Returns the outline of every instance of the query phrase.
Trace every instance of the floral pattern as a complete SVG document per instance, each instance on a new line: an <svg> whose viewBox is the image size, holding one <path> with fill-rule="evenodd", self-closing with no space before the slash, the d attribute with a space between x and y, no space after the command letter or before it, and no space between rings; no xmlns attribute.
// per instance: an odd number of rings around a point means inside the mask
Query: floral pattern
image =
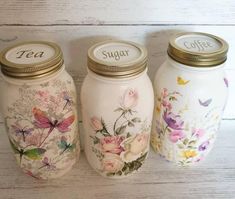
<svg viewBox="0 0 235 199"><path fill-rule="evenodd" d="M141 117L138 117L138 113L135 109L138 104L138 92L134 89L127 89L124 93L120 98L119 104L120 106L113 112L118 115L116 119L113 123L112 127L107 128L107 123L108 123L110 127L110 121L108 122L106 123L102 117L94 116L90 118L90 124L95 134L89 137L92 139L93 145L92 150L96 157L100 163L100 169L99 170L107 176L124 176L132 173L138 170L142 165L147 156L149 148L149 138L151 125L146 120L142 121Z"/></svg>
<svg viewBox="0 0 235 199"><path fill-rule="evenodd" d="M185 115L188 111L188 103L184 104L182 109L177 109L174 107L180 107L176 104L180 102L182 107L183 95L176 91L170 92L165 88L161 91L161 95L157 97L156 112L156 133L153 133L151 139L151 144L156 151L157 151L168 160L175 162L180 165L188 165L202 160L211 148L215 138L215 133L218 129L220 118L218 114L218 110L214 107L208 110L204 116L200 120L189 118Z"/></svg>
<svg viewBox="0 0 235 199"><path fill-rule="evenodd" d="M79 148L79 142L77 133L76 94L73 88L73 84L70 80L64 81L55 78L51 81L38 85L30 86L25 84L18 87L18 99L8 106L7 111L8 115L5 117L10 143L19 164L25 173L37 179L45 179L58 177L64 174L76 161Z"/></svg>

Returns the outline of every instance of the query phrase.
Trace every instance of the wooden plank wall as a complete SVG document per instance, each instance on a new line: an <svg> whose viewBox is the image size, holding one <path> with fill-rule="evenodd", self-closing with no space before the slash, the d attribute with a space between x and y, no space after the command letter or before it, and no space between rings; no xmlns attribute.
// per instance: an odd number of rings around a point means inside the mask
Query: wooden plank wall
<svg viewBox="0 0 235 199"><path fill-rule="evenodd" d="M0 0L0 50L7 46L19 41L34 40L38 39L43 40L48 40L56 42L62 47L64 54L67 69L74 78L79 92L82 81L86 73L86 50L93 44L99 41L112 38L131 40L145 45L149 52L149 74L152 79L154 74L161 63L165 60L167 45L170 36L175 33L181 31L198 31L211 33L223 37L230 45L229 57L227 63L226 69L230 83L230 94L227 108L224 115L224 119L235 119L235 36L235 4L234 0L195 0L197 1L189 0L120 0L121 1L111 0L107 1L103 0L36 0L32 1L24 0Z"/></svg>

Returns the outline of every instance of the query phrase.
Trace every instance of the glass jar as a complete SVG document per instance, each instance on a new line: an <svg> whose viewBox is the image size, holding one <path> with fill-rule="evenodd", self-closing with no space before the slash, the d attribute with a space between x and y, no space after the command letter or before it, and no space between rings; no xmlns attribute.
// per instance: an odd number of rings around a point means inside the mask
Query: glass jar
<svg viewBox="0 0 235 199"><path fill-rule="evenodd" d="M180 165L190 165L199 162L204 159L213 146L214 142L216 138L225 105L227 100L228 86L228 81L225 76L224 67L228 46L226 42L220 38L213 35L202 33L192 32L190 33L181 33L174 36L170 41L168 49L168 58L164 64L160 67L155 77L154 85L155 91L155 111L154 128L151 139L151 143L152 147L168 160Z"/></svg>
<svg viewBox="0 0 235 199"><path fill-rule="evenodd" d="M2 112L5 119L5 123L10 143L20 168L27 174L38 179L45 179L56 178L63 175L72 168L78 158L79 150L78 129L76 89L72 78L66 71L61 50L56 44L48 42L37 41L21 43L6 49L2 52L0 59L2 75L4 81L1 90L2 91L1 100Z"/></svg>
<svg viewBox="0 0 235 199"><path fill-rule="evenodd" d="M153 90L151 82L147 74L147 52L145 48L135 43L122 41L108 41L94 45L88 50L88 73L82 86L81 96L82 110L82 114L84 129L85 151L88 162L97 172L103 176L113 178L121 178L129 175L137 171L143 164L148 154L149 150L150 134L154 102L153 97Z"/></svg>

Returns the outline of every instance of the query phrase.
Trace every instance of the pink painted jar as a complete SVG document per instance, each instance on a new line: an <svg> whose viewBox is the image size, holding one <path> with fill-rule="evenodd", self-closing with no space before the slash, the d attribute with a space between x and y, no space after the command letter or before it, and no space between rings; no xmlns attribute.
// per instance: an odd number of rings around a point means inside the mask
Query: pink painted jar
<svg viewBox="0 0 235 199"><path fill-rule="evenodd" d="M1 90L1 106L10 143L20 168L27 174L38 179L48 179L60 177L70 170L77 160L79 153L78 124L77 113L77 101L75 85L70 75L66 72L61 49L55 43L37 41L21 43L3 50L0 58L2 77L4 81Z"/></svg>

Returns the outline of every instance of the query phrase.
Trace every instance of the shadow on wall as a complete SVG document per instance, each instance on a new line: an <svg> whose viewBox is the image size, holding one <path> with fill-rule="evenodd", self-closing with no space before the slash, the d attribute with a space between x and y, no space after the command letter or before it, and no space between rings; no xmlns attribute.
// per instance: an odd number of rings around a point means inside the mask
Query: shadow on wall
<svg viewBox="0 0 235 199"><path fill-rule="evenodd" d="M165 29L167 30L163 30L150 33L146 35L145 45L148 51L148 73L152 81L153 81L155 74L157 70L166 59L167 57L167 49L170 38L172 36L177 33L181 32L185 32L189 30L183 29Z"/></svg>

